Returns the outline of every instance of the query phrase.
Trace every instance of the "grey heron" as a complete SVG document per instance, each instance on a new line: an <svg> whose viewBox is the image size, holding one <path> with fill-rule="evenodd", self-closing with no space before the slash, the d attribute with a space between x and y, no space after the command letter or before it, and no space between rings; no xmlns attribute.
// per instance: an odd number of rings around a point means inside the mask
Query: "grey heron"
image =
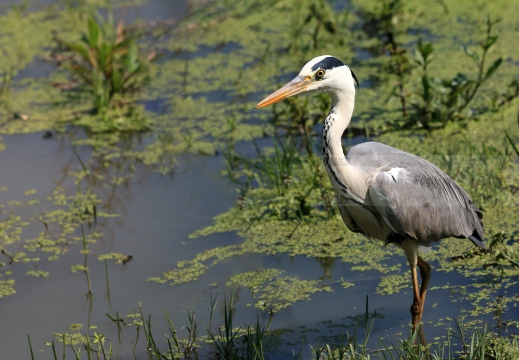
<svg viewBox="0 0 519 360"><path fill-rule="evenodd" d="M332 107L325 120L321 138L321 151L326 170L335 192L340 213L345 224L350 230L372 238L381 240L387 244L392 243L402 248L410 265L413 291L413 302L411 308L413 333L417 328L421 320L431 268L419 255L420 246L430 247L432 243L448 237L467 238L480 247L484 247L484 236L481 211L476 207L464 189L438 167L420 157L377 142L366 142L352 147L345 156L340 139L351 120L354 108L356 77L349 67L336 57L325 55L314 58L306 64L295 78L260 102L255 108L261 108L298 94L320 91L328 93L332 101ZM417 268L419 268L422 281L419 286Z"/></svg>

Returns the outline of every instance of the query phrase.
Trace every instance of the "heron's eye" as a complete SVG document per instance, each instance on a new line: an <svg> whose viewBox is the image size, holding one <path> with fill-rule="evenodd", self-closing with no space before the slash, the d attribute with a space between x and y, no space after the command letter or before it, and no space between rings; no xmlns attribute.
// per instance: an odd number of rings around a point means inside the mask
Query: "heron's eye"
<svg viewBox="0 0 519 360"><path fill-rule="evenodd" d="M320 69L316 72L315 76L316 80L320 80L324 77L325 73L325 70L321 69Z"/></svg>

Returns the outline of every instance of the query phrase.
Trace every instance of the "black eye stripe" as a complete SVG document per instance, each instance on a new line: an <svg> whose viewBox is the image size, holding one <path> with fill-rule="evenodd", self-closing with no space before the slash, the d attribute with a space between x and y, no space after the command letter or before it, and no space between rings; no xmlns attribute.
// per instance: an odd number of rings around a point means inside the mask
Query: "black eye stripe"
<svg viewBox="0 0 519 360"><path fill-rule="evenodd" d="M330 56L323 59L317 63L313 65L311 69L313 71L317 71L315 70L320 69L329 70L335 68L335 67L344 66L344 63L335 57Z"/></svg>

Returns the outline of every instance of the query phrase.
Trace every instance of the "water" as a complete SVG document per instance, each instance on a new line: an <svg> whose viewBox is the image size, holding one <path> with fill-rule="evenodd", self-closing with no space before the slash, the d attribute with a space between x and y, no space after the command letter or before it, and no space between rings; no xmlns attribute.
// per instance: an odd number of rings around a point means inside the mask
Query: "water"
<svg viewBox="0 0 519 360"><path fill-rule="evenodd" d="M272 256L254 254L228 259L195 281L173 287L147 280L173 268L179 261L191 259L204 250L240 242L241 238L233 233L216 234L198 239L188 239L191 233L211 223L213 217L227 210L234 204L236 189L221 172L224 168L224 158L218 155L210 157L189 154L179 156L173 174L161 175L136 161L128 181L114 189L97 189L105 203L103 210L119 215L112 218L100 218L98 228L105 235L92 248L87 260L91 285L92 297L87 296L88 284L84 272L71 272L71 266L84 263L85 259L80 252L80 244L72 245L70 250L57 261L19 262L10 265L14 273L16 294L0 298L2 325L0 329L1 359L29 358L28 333L38 359L53 359L51 348L45 344L56 339L53 334L65 331L70 324L94 325L112 341L121 360L131 357L132 330L126 329L123 334L123 346L117 345L117 328L105 314L125 316L143 306L143 314L151 316L158 341L163 341L161 335L165 330L163 309L169 312L179 330L188 323L186 309L195 309L198 318L207 324L211 297L226 294L225 282L230 276L246 271L275 267L304 279L323 279L335 291L313 294L310 301L302 301L275 314L272 320L271 330L285 329L280 344L271 355L271 359L283 359L306 338L312 344L324 343L327 337L334 337L354 329L357 317L365 313L365 298L369 297L369 313L377 313L372 342L380 337L392 339L406 337L409 331L409 307L413 301L410 289L388 296L377 295L375 291L380 279L380 272L352 272L351 266L336 260L331 268L325 270L315 259L283 254ZM46 199L58 185L73 193L75 188L73 173L82 170L71 144L72 136L82 138L86 135L76 128L69 128L66 134L44 138L44 133L2 136L7 149L0 152L1 186L9 189L0 193L0 204L25 197L23 193L29 189L35 189L40 205L18 209L17 215L28 218L53 206ZM436 328L432 325L439 319L457 314L468 304L451 302L453 296L448 289L428 292L425 314L426 334L429 339L445 334L445 328ZM128 10L127 17L148 20L162 20L180 17L185 10L187 1L153 1L146 6ZM263 323L268 323L268 314L245 305L256 302L247 289L237 289L235 296L235 326L253 325L258 315ZM48 64L37 60L17 76L44 77L51 70ZM109 251L132 255L132 260L125 265L99 261L96 257ZM461 275L433 272L430 287L465 281ZM24 236L34 235L43 230L43 224L33 221ZM42 270L51 273L46 279L24 275L31 270ZM80 147L78 156L82 159L88 160L92 151L87 147ZM151 140L146 136L134 142L134 148L141 148ZM342 278L356 285L345 290L337 283ZM137 359L144 357L144 341L141 336ZM405 263L404 255L393 258L394 263ZM156 103L156 108L166 112L166 107ZM200 334L205 334L203 326L199 324ZM355 137L352 144L363 140ZM249 145L243 144L242 154ZM46 253L36 254L46 259ZM179 335L186 336L183 329ZM220 306L217 315L221 317Z"/></svg>
<svg viewBox="0 0 519 360"><path fill-rule="evenodd" d="M219 295L222 304L226 279L240 272L275 267L304 279L324 278L324 284L331 284L334 291L313 294L310 301L302 301L274 315L271 329L291 329L282 336L283 343L271 358L281 358L305 338L313 344L324 343L323 337L338 336L354 329L357 317L365 314L365 300L369 296L369 311L378 313L372 338L374 343L379 337L392 339L396 336L404 337L408 334L409 308L412 300L411 289L389 296L374 294L380 279L379 272L353 272L350 265L335 261L331 269L325 270L316 260L300 256L292 257L285 254L270 256L253 254L229 259L195 281L173 287L146 280L172 268L179 261L193 258L199 252L220 245L228 245L242 241L236 234L226 233L195 239L188 238L194 231L211 223L211 219L231 207L235 197L235 187L219 173L224 167L222 156L183 155L179 157L176 169L172 175L161 175L136 162L133 178L110 194L111 200L110 212L119 214L117 218L100 219L99 230L106 236L94 246L88 257L92 295L91 299L87 296L88 286L83 272L71 273L71 266L83 263L84 258L76 247L56 262L16 263L11 266L16 275L16 294L0 299L3 325L0 329L0 346L3 358L13 359L28 355L27 335L30 334L33 347L41 359L53 358L51 350L45 343L55 340L52 334L65 331L69 324L97 325L95 331L102 332L116 344L117 329L105 314L125 316L138 309L141 302L145 316L150 313L157 335L164 333L163 310L168 310L179 328L188 324L186 310L195 309L198 319L208 323L211 296ZM0 194L1 203L20 198L26 189L36 189L39 198L48 197L58 183L64 187L74 187L70 174L82 168L71 149L69 134L44 139L42 133L4 136L7 149L0 153L2 171L2 185L10 190ZM456 315L464 304L452 304L450 290L437 290L429 293L424 319L425 323L446 317L446 311ZM245 305L256 302L247 289L238 289L235 295L235 325L240 326L254 324L258 313L265 324L269 316ZM107 262L109 286L106 281L105 264L96 257L107 252L118 252L134 256L126 265ZM434 272L431 287L463 280L461 276ZM122 359L131 354L130 345L134 335L132 330L125 330L123 346L115 346ZM32 268L51 272L45 279L23 275ZM444 330L428 325L425 332L429 338L444 334ZM354 283L354 287L344 289L337 283L341 277ZM85 146L78 155L86 159L90 152ZM405 263L405 256L398 256L393 261ZM141 147L150 139L144 138L136 146ZM43 230L35 224L34 233ZM27 212L43 210L37 206ZM84 136L80 130L74 137Z"/></svg>

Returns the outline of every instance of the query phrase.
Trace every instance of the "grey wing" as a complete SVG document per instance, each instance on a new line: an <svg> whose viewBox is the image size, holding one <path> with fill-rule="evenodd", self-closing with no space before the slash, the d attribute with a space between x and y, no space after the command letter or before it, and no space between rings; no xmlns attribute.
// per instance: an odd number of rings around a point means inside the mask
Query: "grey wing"
<svg viewBox="0 0 519 360"><path fill-rule="evenodd" d="M421 158L402 152L401 156L395 161L381 168L379 172L375 175L368 191L371 201L393 232L400 235L418 240L422 245L429 246L432 242L448 237L466 237L481 246L484 238L481 213L464 190L446 174L434 165Z"/></svg>

